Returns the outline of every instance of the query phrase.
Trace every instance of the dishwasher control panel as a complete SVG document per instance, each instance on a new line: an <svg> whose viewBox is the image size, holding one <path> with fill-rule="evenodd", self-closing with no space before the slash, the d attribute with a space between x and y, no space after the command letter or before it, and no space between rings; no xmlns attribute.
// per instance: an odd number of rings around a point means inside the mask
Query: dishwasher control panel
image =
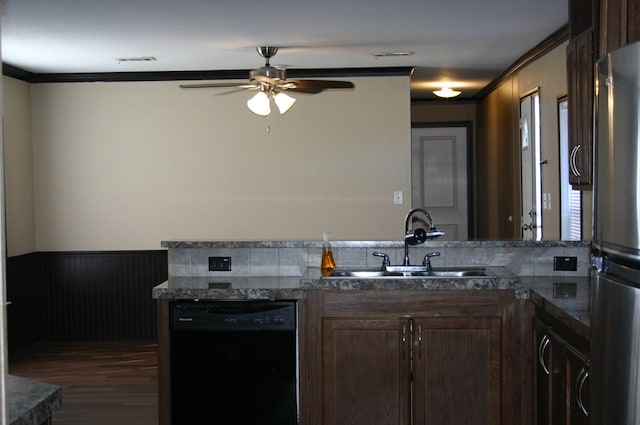
<svg viewBox="0 0 640 425"><path fill-rule="evenodd" d="M209 301L188 300L170 302L171 330L182 330L257 331L266 330L275 331L296 331L296 303L292 301Z"/></svg>

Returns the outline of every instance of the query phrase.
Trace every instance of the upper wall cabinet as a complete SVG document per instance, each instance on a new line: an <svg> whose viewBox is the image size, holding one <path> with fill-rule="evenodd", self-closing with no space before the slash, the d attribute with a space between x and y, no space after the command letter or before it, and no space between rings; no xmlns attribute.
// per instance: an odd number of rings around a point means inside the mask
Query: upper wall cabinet
<svg viewBox="0 0 640 425"><path fill-rule="evenodd" d="M593 39L593 29L587 29L579 35L571 39L567 47L567 64L569 124L568 134L569 138L569 181L575 189L591 189L592 185L593 105L594 58Z"/></svg>
<svg viewBox="0 0 640 425"><path fill-rule="evenodd" d="M567 85L568 89L569 125L568 141L569 145L569 179L574 189L590 190L592 186L593 119L594 67L597 57L598 30L600 5L598 0L569 0L569 28L570 38L567 50Z"/></svg>
<svg viewBox="0 0 640 425"><path fill-rule="evenodd" d="M611 51L617 48L636 41L640 40L640 0L600 0L600 18L599 22L600 30L600 43L599 56L602 56Z"/></svg>
<svg viewBox="0 0 640 425"><path fill-rule="evenodd" d="M569 115L569 156L570 182L575 189L588 190L592 188L593 117L594 87L594 66L598 58L619 47L640 40L640 0L569 0L569 22L570 40L567 49L567 71Z"/></svg>

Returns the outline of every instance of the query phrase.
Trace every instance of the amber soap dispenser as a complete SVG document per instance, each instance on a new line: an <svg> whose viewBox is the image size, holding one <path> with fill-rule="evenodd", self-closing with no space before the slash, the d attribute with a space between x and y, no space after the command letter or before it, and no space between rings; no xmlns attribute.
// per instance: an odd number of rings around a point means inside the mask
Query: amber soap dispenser
<svg viewBox="0 0 640 425"><path fill-rule="evenodd" d="M321 262L321 272L322 276L328 276L331 271L336 268L336 266L332 251L331 244L329 240L329 235L327 232L323 232L323 236L324 240L323 244Z"/></svg>

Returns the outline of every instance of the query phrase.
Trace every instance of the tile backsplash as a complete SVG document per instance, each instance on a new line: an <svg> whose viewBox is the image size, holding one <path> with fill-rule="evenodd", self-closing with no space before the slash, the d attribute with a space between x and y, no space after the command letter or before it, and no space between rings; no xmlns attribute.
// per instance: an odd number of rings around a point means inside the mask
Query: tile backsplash
<svg viewBox="0 0 640 425"><path fill-rule="evenodd" d="M310 277L313 273L317 274L320 263L322 245L319 241L269 242L213 242L169 241L162 244L168 249L169 275L198 277L211 276L293 276ZM429 241L424 244L409 247L410 264L422 264L425 254L438 251L441 255L430 258L433 267L471 266L504 267L518 276L589 276L591 247L589 242L544 241L540 242L516 241L483 241L473 242ZM371 255L377 251L388 254L392 264L402 264L404 255L403 243L395 241L384 242L368 241L332 241L334 256L338 267L379 267L382 263L382 258ZM215 256L231 256L231 271L215 272L208 270L208 258ZM554 271L554 256L577 256L577 271Z"/></svg>

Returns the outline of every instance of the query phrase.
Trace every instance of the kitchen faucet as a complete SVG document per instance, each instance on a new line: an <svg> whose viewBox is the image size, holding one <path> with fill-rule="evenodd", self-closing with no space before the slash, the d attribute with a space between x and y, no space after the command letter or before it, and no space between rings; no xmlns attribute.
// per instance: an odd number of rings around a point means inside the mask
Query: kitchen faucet
<svg viewBox="0 0 640 425"><path fill-rule="evenodd" d="M415 208L410 210L405 219L404 232L404 256L403 265L406 266L410 265L410 261L408 251L408 244L415 245L420 244L426 241L426 239L433 239L444 235L445 233L442 231L437 230L433 223L432 218L427 210L422 208ZM421 213L427 218L429 226L428 230L419 228L409 231L409 227L410 221L414 214Z"/></svg>

